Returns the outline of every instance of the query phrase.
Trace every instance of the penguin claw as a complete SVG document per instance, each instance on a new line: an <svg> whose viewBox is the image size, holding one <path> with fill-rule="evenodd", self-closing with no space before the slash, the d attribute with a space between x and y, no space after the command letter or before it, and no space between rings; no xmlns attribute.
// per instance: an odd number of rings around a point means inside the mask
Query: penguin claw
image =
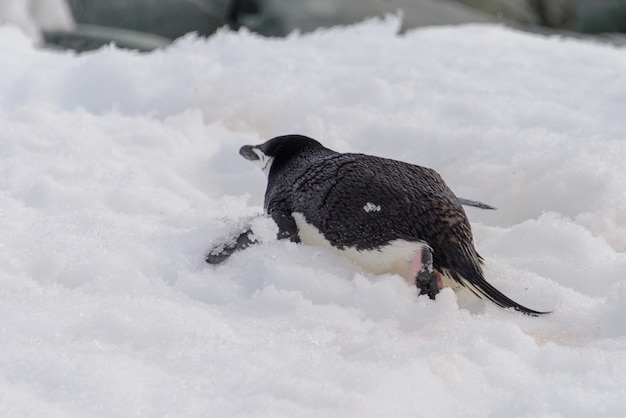
<svg viewBox="0 0 626 418"><path fill-rule="evenodd" d="M434 300L440 289L440 285L438 279L437 274L433 266L433 262L432 249L425 245L417 255L414 260L414 264L421 264L421 265L415 276L415 285L419 290L419 295L428 295L429 298Z"/></svg>

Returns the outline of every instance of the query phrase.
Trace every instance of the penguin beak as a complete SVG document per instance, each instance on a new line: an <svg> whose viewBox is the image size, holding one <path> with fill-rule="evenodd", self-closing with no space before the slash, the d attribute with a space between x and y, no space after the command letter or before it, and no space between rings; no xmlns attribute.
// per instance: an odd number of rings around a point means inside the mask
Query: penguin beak
<svg viewBox="0 0 626 418"><path fill-rule="evenodd" d="M241 147L239 153L246 159L257 165L266 176L269 176L269 172L274 158L268 156L256 146L246 145Z"/></svg>
<svg viewBox="0 0 626 418"><path fill-rule="evenodd" d="M246 145L241 147L239 153L246 159L250 161L255 161L260 159L259 155L255 152L254 151L254 147L250 145Z"/></svg>

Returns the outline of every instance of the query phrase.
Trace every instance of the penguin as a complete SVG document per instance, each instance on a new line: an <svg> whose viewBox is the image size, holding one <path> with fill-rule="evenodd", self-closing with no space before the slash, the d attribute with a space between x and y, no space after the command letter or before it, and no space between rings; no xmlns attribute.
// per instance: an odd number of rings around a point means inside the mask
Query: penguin
<svg viewBox="0 0 626 418"><path fill-rule="evenodd" d="M240 155L258 166L268 179L263 210L278 225L278 238L304 244L321 246L337 252L361 267L376 274L396 273L415 285L420 293L434 299L444 284L466 287L478 297L487 299L504 308L512 308L527 315L536 316L548 313L530 309L510 299L486 281L482 268L483 260L476 250L470 224L461 204L490 209L494 207L470 200L457 198L435 170L391 159L356 153L340 153L327 148L316 140L302 135L285 135L273 138L259 145L246 145L240 148ZM206 255L206 262L219 263L236 251L255 243L249 231L244 231L232 246Z"/></svg>

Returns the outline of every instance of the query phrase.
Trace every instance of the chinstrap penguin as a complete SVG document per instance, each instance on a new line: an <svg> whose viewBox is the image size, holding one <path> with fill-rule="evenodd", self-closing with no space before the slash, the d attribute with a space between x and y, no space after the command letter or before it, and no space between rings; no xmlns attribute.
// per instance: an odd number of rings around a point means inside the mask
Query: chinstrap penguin
<svg viewBox="0 0 626 418"><path fill-rule="evenodd" d="M484 297L502 307L511 308L529 315L538 315L546 313L530 309L508 298L485 280L481 266L482 260L474 247L471 227L461 204L487 209L494 209L480 202L457 198L434 170L394 160L362 154L340 153L330 150L314 139L299 135L278 136L260 145L241 147L240 155L259 166L268 179L264 205L265 212L278 224L278 238L333 249L362 267L376 274L397 273L416 285L420 292L434 299L445 282L466 287L479 297ZM206 261L213 264L221 262L234 252L256 243L247 231L243 231L234 244L207 254Z"/></svg>

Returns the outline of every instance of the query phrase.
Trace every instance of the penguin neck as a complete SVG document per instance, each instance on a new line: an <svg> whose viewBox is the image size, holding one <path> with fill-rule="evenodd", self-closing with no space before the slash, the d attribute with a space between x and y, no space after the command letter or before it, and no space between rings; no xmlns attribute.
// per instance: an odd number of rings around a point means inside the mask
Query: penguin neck
<svg viewBox="0 0 626 418"><path fill-rule="evenodd" d="M309 147L301 150L296 154L285 157L286 156L277 155L273 160L268 175L268 184L276 180L281 177L290 175L308 167L312 162L330 155L335 155L339 153L323 147Z"/></svg>

